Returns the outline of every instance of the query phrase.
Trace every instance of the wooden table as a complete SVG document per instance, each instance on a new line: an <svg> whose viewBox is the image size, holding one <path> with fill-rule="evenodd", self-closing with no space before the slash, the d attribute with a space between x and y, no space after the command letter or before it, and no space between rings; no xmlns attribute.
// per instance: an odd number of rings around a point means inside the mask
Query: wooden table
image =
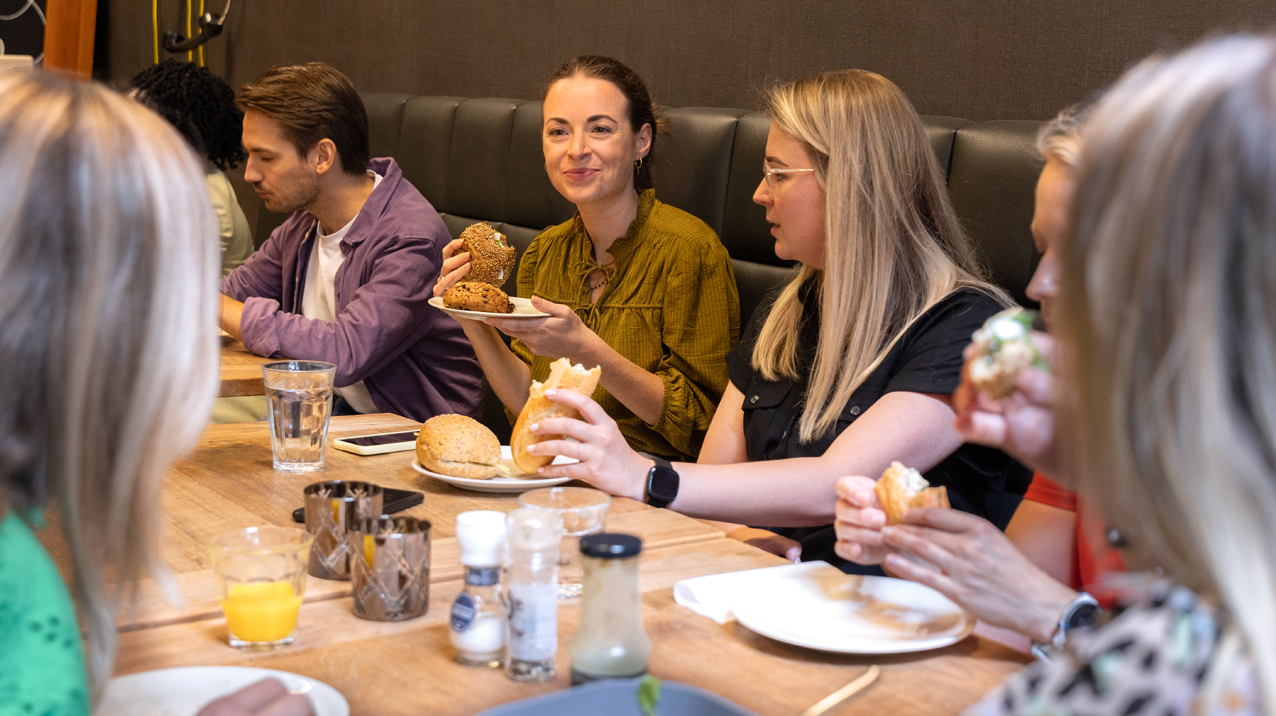
<svg viewBox="0 0 1276 716"><path fill-rule="evenodd" d="M155 584L144 584L137 613L121 615L117 674L184 665L235 664L287 670L322 680L342 692L355 715L470 714L493 705L567 687L570 659L567 648L579 617L578 602L560 606L559 677L549 684L529 685L508 681L501 672L458 665L448 638L448 607L462 586L454 524L455 514L474 509L510 510L517 506L517 496L467 492L425 477L411 469L412 453L362 457L327 448L325 470L305 476L273 472L266 425L260 423L214 426L205 434L196 452L172 466L163 488L167 538L164 550L188 603L178 608L165 604ZM782 564L784 560L723 536L722 532L696 520L619 497L613 501L607 528L642 536L645 548L640 562L645 626L655 645L649 664L654 675L700 686L764 715L792 716L854 679L872 662L884 666L879 682L838 713L942 714L959 712L1025 662L1025 656L976 636L944 649L919 654L868 657L822 653L771 641L733 623L721 625L675 604L671 591L675 581L695 576ZM269 522L288 526L304 485L322 479L358 479L425 492L425 503L406 512L433 521L430 607L426 616L403 623L368 622L352 616L349 583L310 578L300 618L298 640L287 649L257 655L231 649L202 541L219 531ZM413 428L414 422L383 415L333 419L329 437Z"/></svg>
<svg viewBox="0 0 1276 716"><path fill-rule="evenodd" d="M266 358L253 354L238 340L223 345L221 349L219 397L258 396L265 394L261 365L278 359Z"/></svg>

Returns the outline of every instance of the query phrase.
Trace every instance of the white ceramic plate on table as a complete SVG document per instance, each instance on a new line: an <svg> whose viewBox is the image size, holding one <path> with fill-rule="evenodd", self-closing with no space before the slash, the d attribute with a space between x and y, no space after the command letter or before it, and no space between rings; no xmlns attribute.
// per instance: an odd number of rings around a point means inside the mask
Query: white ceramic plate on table
<svg viewBox="0 0 1276 716"><path fill-rule="evenodd" d="M429 305L433 306L458 319L482 320L486 318L512 318L516 319L535 318L542 318L550 316L550 314L539 311L532 306L530 299L511 297L510 300L514 307L514 311L509 314L501 313L474 311L445 307L442 297L433 297L428 300Z"/></svg>
<svg viewBox="0 0 1276 716"><path fill-rule="evenodd" d="M532 476L525 476L513 461L510 446L502 446L502 456L501 463L509 472L511 476L501 476L488 480L461 478L433 472L424 467L416 458L411 464L418 472L460 488L478 492L497 493L519 493L533 489L558 485L567 482L571 479L566 477L544 478ZM552 464L571 464L578 461L558 455Z"/></svg>
<svg viewBox="0 0 1276 716"><path fill-rule="evenodd" d="M96 716L195 716L207 703L268 677L275 677L282 681L290 692L308 694L317 716L349 716L349 706L344 697L332 687L322 682L292 673L260 668L229 666L202 666L154 670L126 675L110 679L102 702L95 712Z"/></svg>
<svg viewBox="0 0 1276 716"><path fill-rule="evenodd" d="M826 569L760 580L734 600L732 610L737 620L752 631L789 644L831 652L863 654L905 653L946 647L971 634L976 619L932 588L912 582L885 577L848 575L831 566Z"/></svg>

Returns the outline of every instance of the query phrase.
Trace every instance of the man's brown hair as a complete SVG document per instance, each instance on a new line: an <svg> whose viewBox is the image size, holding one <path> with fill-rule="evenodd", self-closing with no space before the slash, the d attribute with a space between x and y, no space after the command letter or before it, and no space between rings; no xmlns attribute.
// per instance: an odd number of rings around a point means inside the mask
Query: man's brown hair
<svg viewBox="0 0 1276 716"><path fill-rule="evenodd" d="M356 175L365 173L370 158L368 121L365 108L350 79L327 63L315 62L301 65L275 67L261 74L255 82L242 87L235 102L243 111L254 110L260 112L279 124L300 155L304 157L325 137L335 144L343 172Z"/></svg>

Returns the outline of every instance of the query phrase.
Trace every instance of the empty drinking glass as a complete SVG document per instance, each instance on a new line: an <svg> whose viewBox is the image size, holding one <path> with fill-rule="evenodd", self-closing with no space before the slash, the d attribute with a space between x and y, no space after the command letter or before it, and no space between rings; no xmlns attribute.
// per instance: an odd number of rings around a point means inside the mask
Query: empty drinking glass
<svg viewBox="0 0 1276 716"><path fill-rule="evenodd" d="M572 487L550 487L525 492L519 497L522 505L555 510L562 514L563 536L559 554L559 599L569 599L580 596L583 591L579 541L582 536L604 532L611 498L607 493L595 489Z"/></svg>

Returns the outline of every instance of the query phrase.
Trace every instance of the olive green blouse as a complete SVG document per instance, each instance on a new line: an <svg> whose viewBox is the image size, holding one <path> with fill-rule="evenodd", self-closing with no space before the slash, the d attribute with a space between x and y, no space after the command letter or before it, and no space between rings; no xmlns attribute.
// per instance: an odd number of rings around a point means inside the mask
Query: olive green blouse
<svg viewBox="0 0 1276 716"><path fill-rule="evenodd" d="M517 283L520 297L538 296L571 307L588 327L628 360L661 378L664 384L664 399L657 423L649 426L600 386L592 396L615 421L633 449L675 459L692 460L699 453L705 433L728 380L725 356L739 339L739 300L730 258L714 231L696 217L656 200L653 189L641 193L638 215L625 234L608 249L613 263L601 268L595 261L593 244L579 215L538 235L522 256ZM511 347L530 366L534 381L546 379L552 359L533 355L526 345L516 339ZM597 303L590 303L589 274L601 270L608 278Z"/></svg>

